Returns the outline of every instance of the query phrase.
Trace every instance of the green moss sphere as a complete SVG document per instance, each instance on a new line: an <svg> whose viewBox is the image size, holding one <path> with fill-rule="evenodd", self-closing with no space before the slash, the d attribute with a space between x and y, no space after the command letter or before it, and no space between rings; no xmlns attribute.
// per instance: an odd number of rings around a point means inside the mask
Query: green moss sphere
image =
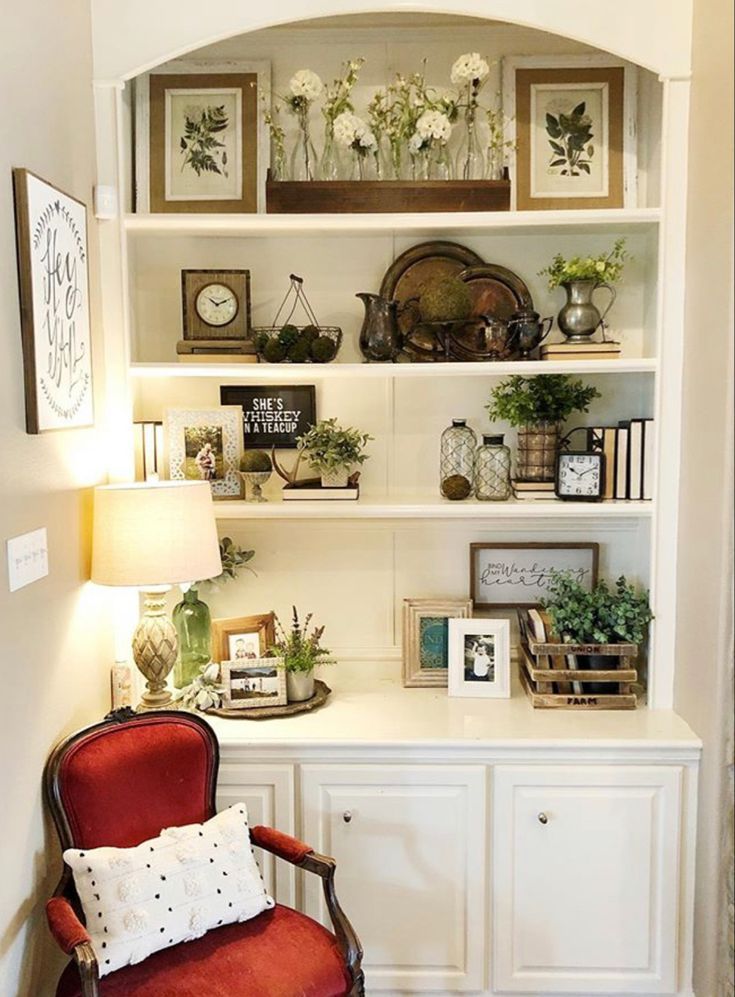
<svg viewBox="0 0 735 997"><path fill-rule="evenodd" d="M272 464L270 456L265 451L255 450L253 451L246 451L240 459L239 467L242 472L268 472L272 470Z"/></svg>
<svg viewBox="0 0 735 997"><path fill-rule="evenodd" d="M447 277L427 285L420 295L419 304L420 313L423 320L428 322L459 321L469 317L472 309L472 296L466 283L456 277Z"/></svg>
<svg viewBox="0 0 735 997"><path fill-rule="evenodd" d="M280 342L278 338L271 338L265 346L262 352L264 358L267 362L276 363L283 361L286 356L286 348Z"/></svg>
<svg viewBox="0 0 735 997"><path fill-rule="evenodd" d="M301 336L305 338L308 343L310 344L318 338L320 337L321 333L320 329L314 325L306 325L301 332Z"/></svg>
<svg viewBox="0 0 735 997"><path fill-rule="evenodd" d="M455 474L447 477L441 482L441 490L443 495L450 500L463 500L469 497L471 492L471 483L466 477L460 474Z"/></svg>
<svg viewBox="0 0 735 997"><path fill-rule="evenodd" d="M299 331L297 327L291 324L287 324L282 327L278 336L279 342L287 349L294 345L297 341L299 337Z"/></svg>
<svg viewBox="0 0 735 997"><path fill-rule="evenodd" d="M270 339L267 333L261 332L255 336L254 341L255 348L258 353L262 353L264 350Z"/></svg>
<svg viewBox="0 0 735 997"><path fill-rule="evenodd" d="M310 358L310 342L301 335L298 340L290 347L287 354L287 358L294 363L306 363Z"/></svg>
<svg viewBox="0 0 735 997"><path fill-rule="evenodd" d="M337 350L337 345L329 336L320 336L312 342L310 349L312 358L318 362L329 362L335 357Z"/></svg>

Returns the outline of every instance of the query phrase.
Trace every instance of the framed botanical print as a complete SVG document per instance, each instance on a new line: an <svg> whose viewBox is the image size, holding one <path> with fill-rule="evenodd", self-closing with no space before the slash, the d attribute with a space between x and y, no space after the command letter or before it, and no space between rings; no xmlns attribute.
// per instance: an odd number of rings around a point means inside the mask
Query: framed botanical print
<svg viewBox="0 0 735 997"><path fill-rule="evenodd" d="M210 482L214 499L241 498L242 490L239 463L243 451L242 438L242 415L239 407L228 406L211 409L168 409L165 413L164 422L169 474L170 480L204 480Z"/></svg>
<svg viewBox="0 0 735 997"><path fill-rule="evenodd" d="M248 709L277 706L285 706L287 702L286 675L282 658L256 658L251 660L239 660L222 661L220 665L220 679L224 689L223 704L226 709Z"/></svg>
<svg viewBox="0 0 735 997"><path fill-rule="evenodd" d="M514 207L519 210L632 207L636 205L636 129L637 77L635 67L600 56L508 57L504 62L504 108L512 122L510 139L515 151L511 167Z"/></svg>
<svg viewBox="0 0 735 997"><path fill-rule="evenodd" d="M470 591L473 608L493 609L537 606L548 593L548 587L554 572L569 571L585 589L591 590L597 582L599 544L592 542L544 542L492 543L481 542L470 544Z"/></svg>
<svg viewBox="0 0 735 997"><path fill-rule="evenodd" d="M220 662L228 660L235 662L246 662L260 658L272 647L275 641L274 616L273 612L237 618L216 619L212 621L212 652L213 660Z"/></svg>
<svg viewBox="0 0 735 997"><path fill-rule="evenodd" d="M451 619L449 623L449 670L448 691L449 697L486 698L510 698L510 625L508 620L486 619Z"/></svg>
<svg viewBox="0 0 735 997"><path fill-rule="evenodd" d="M53 430L91 426L94 422L91 341L89 302L86 205L27 170L18 168L13 170L18 268L24 371L27 433L35 434Z"/></svg>
<svg viewBox="0 0 735 997"><path fill-rule="evenodd" d="M258 112L258 97L269 89L270 65L265 62L245 64L199 64L183 61L169 63L163 71L144 75L136 80L136 212L254 212L264 209L265 177L269 160L269 147L264 125Z"/></svg>
<svg viewBox="0 0 735 997"><path fill-rule="evenodd" d="M403 683L405 687L447 686L449 619L470 617L471 613L471 601L464 599L404 599L403 618Z"/></svg>

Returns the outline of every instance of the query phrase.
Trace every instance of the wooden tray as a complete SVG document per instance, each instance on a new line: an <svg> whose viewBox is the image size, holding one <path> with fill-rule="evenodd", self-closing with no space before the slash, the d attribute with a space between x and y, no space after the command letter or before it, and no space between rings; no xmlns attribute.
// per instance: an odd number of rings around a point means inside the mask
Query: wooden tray
<svg viewBox="0 0 735 997"><path fill-rule="evenodd" d="M204 711L208 714L228 718L243 720L260 720L289 717L314 710L322 706L327 700L332 690L323 682L315 680L315 691L311 699L301 702L297 702L278 707L274 706L246 709L237 709L217 708Z"/></svg>

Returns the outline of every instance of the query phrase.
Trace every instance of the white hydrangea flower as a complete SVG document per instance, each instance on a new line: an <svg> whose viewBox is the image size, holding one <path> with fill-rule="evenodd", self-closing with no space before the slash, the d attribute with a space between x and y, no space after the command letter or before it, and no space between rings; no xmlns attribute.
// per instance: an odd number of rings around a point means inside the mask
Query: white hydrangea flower
<svg viewBox="0 0 735 997"><path fill-rule="evenodd" d="M297 71L290 81L289 85L291 92L294 97L302 97L311 102L319 97L323 90L323 84L319 76L311 70L306 69Z"/></svg>
<svg viewBox="0 0 735 997"><path fill-rule="evenodd" d="M464 54L457 59L453 65L451 71L451 80L453 84L458 85L465 84L477 80L483 81L487 76L489 72L489 65L487 61L481 57L479 53L474 52Z"/></svg>
<svg viewBox="0 0 735 997"><path fill-rule="evenodd" d="M416 125L416 133L421 136L423 140L435 140L439 141L443 144L447 142L451 134L452 127L448 117L442 112L435 110L427 110L419 118Z"/></svg>
<svg viewBox="0 0 735 997"><path fill-rule="evenodd" d="M373 132L368 129L359 136L359 145L366 150L373 150L377 147L377 142Z"/></svg>
<svg viewBox="0 0 735 997"><path fill-rule="evenodd" d="M410 138L408 143L409 153L413 155L417 154L423 147L425 140L417 131Z"/></svg>
<svg viewBox="0 0 735 997"><path fill-rule="evenodd" d="M335 141L348 148L355 139L356 131L356 122L359 120L356 115L346 111L338 115L335 119L333 129Z"/></svg>

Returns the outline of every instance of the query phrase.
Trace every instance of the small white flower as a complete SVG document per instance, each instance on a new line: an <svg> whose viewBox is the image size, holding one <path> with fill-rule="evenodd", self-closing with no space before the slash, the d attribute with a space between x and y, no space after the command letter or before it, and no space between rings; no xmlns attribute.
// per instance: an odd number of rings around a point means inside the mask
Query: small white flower
<svg viewBox="0 0 735 997"><path fill-rule="evenodd" d="M598 261L595 266L596 271L602 274L605 270L606 266L605 262L602 261Z"/></svg>
<svg viewBox="0 0 735 997"><path fill-rule="evenodd" d="M311 70L306 69L297 71L290 81L289 85L291 92L294 97L303 97L310 102L318 98L323 90L323 84L319 76Z"/></svg>
<svg viewBox="0 0 735 997"><path fill-rule="evenodd" d="M378 144L372 131L368 130L359 136L359 145L363 148L369 150L374 150Z"/></svg>
<svg viewBox="0 0 735 997"><path fill-rule="evenodd" d="M408 145L410 154L414 155L421 151L424 145L425 139L416 131L409 140Z"/></svg>
<svg viewBox="0 0 735 997"><path fill-rule="evenodd" d="M447 142L451 134L452 127L448 117L440 111L432 110L426 110L418 120L416 126L416 133L421 136L423 140L437 140L443 144Z"/></svg>
<svg viewBox="0 0 735 997"><path fill-rule="evenodd" d="M474 53L467 53L459 57L452 66L451 73L451 82L456 85L466 84L476 80L482 81L486 78L489 72L489 63L476 52Z"/></svg>

